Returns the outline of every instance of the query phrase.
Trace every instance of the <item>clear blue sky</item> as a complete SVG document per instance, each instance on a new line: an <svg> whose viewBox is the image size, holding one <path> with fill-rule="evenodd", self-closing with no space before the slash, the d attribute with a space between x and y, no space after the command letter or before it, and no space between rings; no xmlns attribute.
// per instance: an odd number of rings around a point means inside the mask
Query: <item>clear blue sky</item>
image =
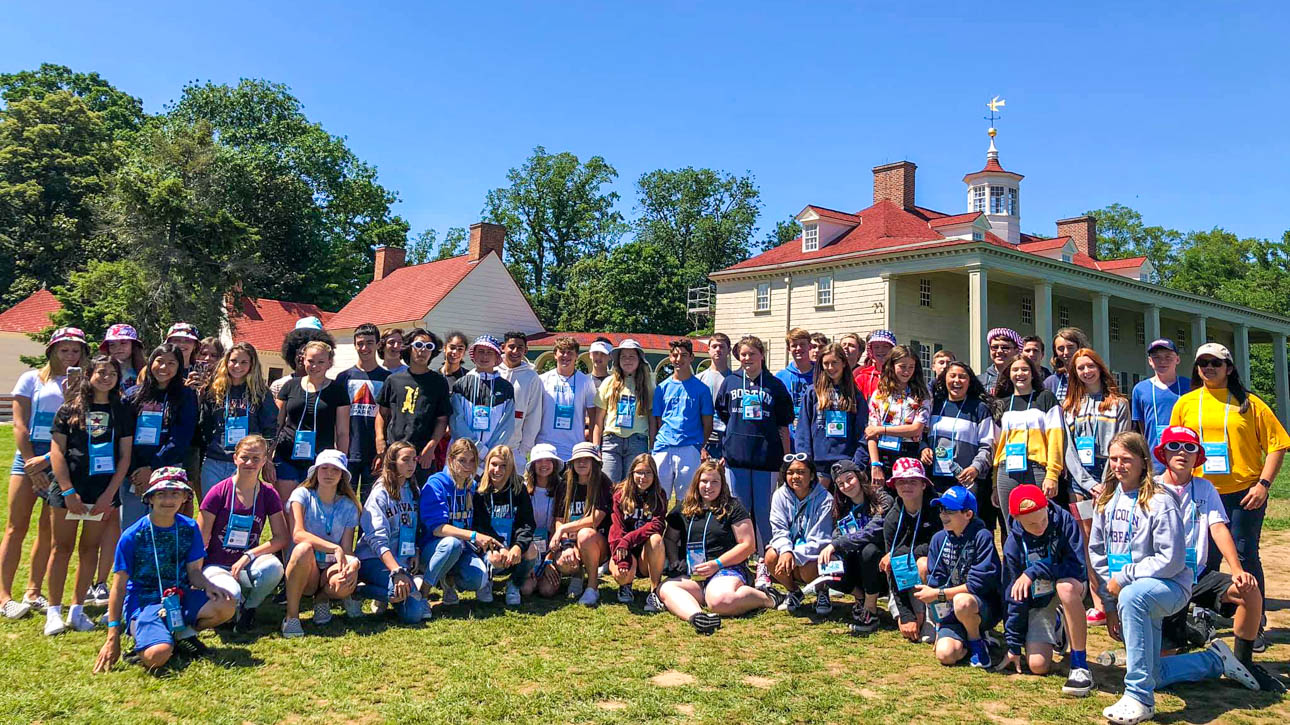
<svg viewBox="0 0 1290 725"><path fill-rule="evenodd" d="M981 168L987 143L984 102L997 93L1008 100L998 137L1003 165L1022 174L1023 230L1051 235L1054 220L1119 201L1136 208L1152 223L1188 229L1222 226L1243 235L1279 237L1290 225L1286 209L1290 154L1290 60L1285 3L957 2L914 4L577 2L451 3L106 3L12 3L6 8L0 70L18 70L52 62L99 73L156 112L190 79L232 83L245 76L285 82L302 101L308 115L348 143L402 199L395 209L418 230L470 224L478 218L485 195L536 146L604 157L618 169L623 213L634 214L633 182L648 170L692 165L754 174L763 194L762 230L811 203L852 211L871 202L871 166L904 158L918 163L918 204L951 212L966 210L962 174Z"/></svg>

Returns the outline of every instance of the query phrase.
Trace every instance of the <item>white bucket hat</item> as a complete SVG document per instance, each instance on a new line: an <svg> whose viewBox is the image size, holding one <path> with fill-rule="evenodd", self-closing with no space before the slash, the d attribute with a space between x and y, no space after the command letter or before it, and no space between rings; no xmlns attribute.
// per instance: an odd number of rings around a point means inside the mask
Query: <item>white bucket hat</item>
<svg viewBox="0 0 1290 725"><path fill-rule="evenodd" d="M306 478L312 477L318 468L325 465L329 465L338 468L342 473L346 483L350 482L351 475L347 467L348 461L346 454L336 449L325 449L318 453L313 464L309 467Z"/></svg>
<svg viewBox="0 0 1290 725"><path fill-rule="evenodd" d="M636 350L643 363L644 361L644 354L643 347L635 339L627 338L622 341L610 354L610 365L617 367L621 351L626 350Z"/></svg>

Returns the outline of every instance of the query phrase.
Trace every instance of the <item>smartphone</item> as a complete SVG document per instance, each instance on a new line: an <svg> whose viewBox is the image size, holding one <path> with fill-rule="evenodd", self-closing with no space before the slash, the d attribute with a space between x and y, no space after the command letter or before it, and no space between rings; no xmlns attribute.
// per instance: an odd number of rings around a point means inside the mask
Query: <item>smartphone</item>
<svg viewBox="0 0 1290 725"><path fill-rule="evenodd" d="M77 366L73 366L66 369L66 386L71 387L77 384L83 373L82 367Z"/></svg>

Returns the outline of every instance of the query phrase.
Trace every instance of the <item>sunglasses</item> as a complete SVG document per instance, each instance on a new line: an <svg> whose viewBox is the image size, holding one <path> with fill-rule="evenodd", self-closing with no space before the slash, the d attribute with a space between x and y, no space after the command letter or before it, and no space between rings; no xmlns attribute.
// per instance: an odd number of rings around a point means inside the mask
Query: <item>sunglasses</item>
<svg viewBox="0 0 1290 725"><path fill-rule="evenodd" d="M1179 441L1172 441L1164 444L1165 450L1171 453L1175 453L1181 451L1191 454L1199 453L1201 449L1199 445L1191 442Z"/></svg>
<svg viewBox="0 0 1290 725"><path fill-rule="evenodd" d="M783 463L801 462L805 462L809 456L804 452L800 452L798 453L791 453L783 456Z"/></svg>
<svg viewBox="0 0 1290 725"><path fill-rule="evenodd" d="M1197 361L1197 366L1201 368L1220 368L1225 365L1225 361L1215 358L1202 358Z"/></svg>
<svg viewBox="0 0 1290 725"><path fill-rule="evenodd" d="M410 343L410 347L415 350L428 350L433 352L436 348L436 346L433 342L425 341L418 341L420 340Z"/></svg>

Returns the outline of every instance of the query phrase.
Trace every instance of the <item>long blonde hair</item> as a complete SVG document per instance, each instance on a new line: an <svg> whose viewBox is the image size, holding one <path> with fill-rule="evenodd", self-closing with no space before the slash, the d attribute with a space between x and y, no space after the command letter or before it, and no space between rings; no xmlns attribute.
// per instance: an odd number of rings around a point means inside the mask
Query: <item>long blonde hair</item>
<svg viewBox="0 0 1290 725"><path fill-rule="evenodd" d="M591 468L589 479L586 485L586 497L584 503L584 516L590 516L595 504L601 500L603 486L610 485L602 470L602 464L599 460L589 457ZM577 475L574 464L577 459L573 459L566 464L564 472L563 499L563 516L558 517L567 521L572 512L573 496L577 482Z"/></svg>
<svg viewBox="0 0 1290 725"><path fill-rule="evenodd" d="M463 437L456 439L450 446L446 456L445 468L457 489L466 489L464 483L468 483L479 463L478 450L473 439ZM474 461L474 465L466 478L465 482L457 483L456 478L452 473L453 461L463 453L469 453Z"/></svg>
<svg viewBox="0 0 1290 725"><path fill-rule="evenodd" d="M485 495L505 491L508 487L514 492L520 492L524 485L522 478L517 473L514 456L509 446L499 445L490 449L483 461L483 472L480 476L477 492ZM494 491L489 473L489 461L494 458L501 458L504 466L503 485Z"/></svg>
<svg viewBox="0 0 1290 725"><path fill-rule="evenodd" d="M625 371L621 368L621 357L624 352L632 352L637 355L638 365L632 376L637 400L636 417L648 419L651 412L651 403L653 391L652 378L649 372L649 367L641 351L633 348L619 351L608 382L608 393L605 397L606 403L606 415L613 415L617 408L617 402L626 385ZM617 421L616 414L613 420Z"/></svg>
<svg viewBox="0 0 1290 725"><path fill-rule="evenodd" d="M1155 496L1163 490L1152 475L1153 470L1148 453L1147 443L1141 434L1131 431L1125 431L1115 435L1108 446L1108 450L1117 445L1141 460L1143 468L1139 485L1138 505L1145 512L1149 512L1151 503ZM1102 492L1096 501L1096 507L1099 512L1103 511L1109 502L1113 500L1120 487L1107 465Z"/></svg>
<svg viewBox="0 0 1290 725"><path fill-rule="evenodd" d="M260 364L257 351L250 343L240 342L232 346L221 358L217 364L211 380L209 390L215 403L222 406L232 382L228 369L229 361L233 353L239 351L246 353L252 363L244 380L248 409L257 407L268 393L268 388Z"/></svg>

